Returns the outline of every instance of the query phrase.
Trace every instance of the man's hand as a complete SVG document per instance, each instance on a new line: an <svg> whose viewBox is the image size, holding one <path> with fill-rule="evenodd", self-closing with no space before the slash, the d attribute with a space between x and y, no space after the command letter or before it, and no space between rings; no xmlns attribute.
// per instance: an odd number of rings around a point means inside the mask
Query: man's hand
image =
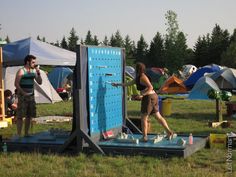
<svg viewBox="0 0 236 177"><path fill-rule="evenodd" d="M40 66L41 65L36 65L35 68L37 75L40 75L40 68L39 70Z"/></svg>

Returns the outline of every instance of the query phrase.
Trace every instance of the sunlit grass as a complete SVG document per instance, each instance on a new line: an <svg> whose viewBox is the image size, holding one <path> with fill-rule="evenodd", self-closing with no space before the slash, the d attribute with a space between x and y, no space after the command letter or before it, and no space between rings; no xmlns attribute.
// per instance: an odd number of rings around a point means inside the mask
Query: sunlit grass
<svg viewBox="0 0 236 177"><path fill-rule="evenodd" d="M213 177L227 176L226 159L227 149L213 149L205 148L184 159L182 158L171 158L167 159L141 156L104 156L97 154L87 155L82 153L74 156L67 156L63 154L43 154L35 152L31 153L17 153L19 152L4 154L0 153L0 175L6 177L33 177L42 177L46 176L55 177L61 176L70 177L76 176L91 177L135 177L139 176L142 177L171 176L175 177L190 176L195 176L199 177L206 176ZM236 120L226 116L226 106L223 107L223 118L232 120L232 127L228 128L212 128L208 127L208 121L212 121L216 118L214 101L195 101L172 99L172 115L166 118L170 127L178 133L208 134L213 132L224 133L236 130ZM72 116L72 102L63 102L61 103L37 105L37 110L38 116L58 115L65 116ZM34 125L33 130L35 132L56 128L71 130L72 123L54 123L56 124L42 125L38 124ZM140 102L136 101L132 101L127 103L128 109L128 116L140 118L139 108L140 110ZM4 137L9 137L15 134L16 130L15 124L14 126L4 129L0 129L0 134ZM164 130L153 117L151 121L152 132L161 132ZM236 152L233 150L233 170L234 174L229 174L236 177L236 169L235 165L236 159Z"/></svg>

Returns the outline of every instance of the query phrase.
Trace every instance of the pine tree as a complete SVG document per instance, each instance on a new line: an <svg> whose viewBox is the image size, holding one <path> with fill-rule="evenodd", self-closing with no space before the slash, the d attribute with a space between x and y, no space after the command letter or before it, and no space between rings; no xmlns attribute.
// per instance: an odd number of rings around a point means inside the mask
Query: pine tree
<svg viewBox="0 0 236 177"><path fill-rule="evenodd" d="M126 57L126 65L133 65L134 61L134 55L132 43L133 43L130 38L129 35L126 35L124 42L124 45Z"/></svg>
<svg viewBox="0 0 236 177"><path fill-rule="evenodd" d="M209 50L210 40L209 34L206 35L208 36L198 37L198 39L194 47L194 60L193 64L198 67L201 67L207 64L208 64L209 58L210 58L209 54Z"/></svg>
<svg viewBox="0 0 236 177"><path fill-rule="evenodd" d="M229 45L230 40L229 38L229 34L227 30L222 30L219 25L216 24L212 32L211 36L211 40L209 48L209 53L210 57L208 61L208 64L213 64L211 63L220 64L221 58L222 53L225 52Z"/></svg>
<svg viewBox="0 0 236 177"><path fill-rule="evenodd" d="M86 44L84 45L93 45L94 44L92 36L90 29L87 33L84 43Z"/></svg>
<svg viewBox="0 0 236 177"><path fill-rule="evenodd" d="M76 34L76 32L74 28L72 28L70 32L70 35L68 39L68 49L72 51L75 51L76 49L77 42L79 39L79 38Z"/></svg>
<svg viewBox="0 0 236 177"><path fill-rule="evenodd" d="M65 49L68 49L68 45L66 40L64 35L60 44L61 47Z"/></svg>
<svg viewBox="0 0 236 177"><path fill-rule="evenodd" d="M135 56L136 58L136 62L144 62L142 63L147 64L146 57L147 55L148 45L145 40L143 36L144 35L141 35L139 41L137 43L137 47Z"/></svg>
<svg viewBox="0 0 236 177"><path fill-rule="evenodd" d="M110 45L109 44L109 41L107 37L108 36L105 36L103 41L102 44L106 46Z"/></svg>
<svg viewBox="0 0 236 177"><path fill-rule="evenodd" d="M177 36L177 38L175 43L176 57L175 55L176 59L172 64L172 65L174 69L174 71L177 71L178 69L182 68L183 64L184 66L184 61L186 60L187 54L187 46L186 42L187 40L183 32L179 32Z"/></svg>
<svg viewBox="0 0 236 177"><path fill-rule="evenodd" d="M233 33L230 37L230 43L234 41L236 41L236 29L234 29Z"/></svg>
<svg viewBox="0 0 236 177"><path fill-rule="evenodd" d="M124 45L124 43L121 35L120 34L119 30L117 30L114 36L113 33L110 39L110 45L113 47L123 47Z"/></svg>
<svg viewBox="0 0 236 177"><path fill-rule="evenodd" d="M225 52L223 52L222 56L221 65L233 68L236 68L236 41L232 41L230 44L230 45Z"/></svg>
<svg viewBox="0 0 236 177"><path fill-rule="evenodd" d="M221 65L233 68L236 68L236 29L234 29L234 31L231 37L230 38L230 42L229 47L225 50L227 51L223 52L222 56L220 57L222 58L221 61Z"/></svg>
<svg viewBox="0 0 236 177"><path fill-rule="evenodd" d="M164 60L163 62L164 54L164 41L160 33L158 32L157 32L150 44L150 48L148 52L147 65L149 67L164 67Z"/></svg>
<svg viewBox="0 0 236 177"><path fill-rule="evenodd" d="M99 46L97 45L99 45L99 41L96 35L94 35L93 41L93 45Z"/></svg>
<svg viewBox="0 0 236 177"><path fill-rule="evenodd" d="M110 38L110 40L109 45L113 47L117 46L116 45L116 43L114 35L112 34Z"/></svg>

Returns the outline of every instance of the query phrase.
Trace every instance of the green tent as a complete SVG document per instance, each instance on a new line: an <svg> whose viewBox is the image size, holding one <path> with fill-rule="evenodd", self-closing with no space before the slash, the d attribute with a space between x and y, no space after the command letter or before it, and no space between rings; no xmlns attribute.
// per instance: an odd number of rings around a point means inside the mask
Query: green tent
<svg viewBox="0 0 236 177"><path fill-rule="evenodd" d="M127 96L129 100L130 98L131 100L132 96L136 95L140 95L140 93L137 89L136 85L134 84L135 85L128 86L127 89ZM129 82L133 80L130 76L127 75L125 76L126 82Z"/></svg>
<svg viewBox="0 0 236 177"><path fill-rule="evenodd" d="M154 90L159 90L163 84L166 80L166 76L164 74L162 77L161 75L157 82L152 82L152 83Z"/></svg>

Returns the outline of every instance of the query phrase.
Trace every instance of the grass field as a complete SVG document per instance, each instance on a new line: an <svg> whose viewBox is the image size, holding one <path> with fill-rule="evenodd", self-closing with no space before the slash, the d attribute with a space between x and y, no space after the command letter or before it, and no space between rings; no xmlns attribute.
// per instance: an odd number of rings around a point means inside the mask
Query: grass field
<svg viewBox="0 0 236 177"><path fill-rule="evenodd" d="M236 154L235 149L232 153L232 157L230 163L226 162L229 151L226 149L213 149L205 148L184 159L182 158L172 158L166 159L150 157L136 156L102 156L98 154L89 155L81 154L74 156L69 156L61 154L41 154L36 152L32 153L10 153L6 154L0 153L0 174L4 177L11 177L15 176L20 177L28 177L35 176L39 177L48 176L53 177L64 176L73 177L71 176L96 177L126 177L138 176L142 177L171 176L175 177L190 176L236 176ZM193 133L193 135L209 135L209 133L225 133L236 130L236 119L226 118L226 107L223 106L224 119L229 119L232 123L232 127L228 128L212 128L208 127L208 121L215 121L215 102L211 101L198 101L182 100L172 99L172 115L166 118L171 128L178 133ZM38 116L58 115L68 116L72 116L72 102L63 102L54 104L42 104L37 106L37 112ZM61 128L71 130L71 123L44 125L35 124L32 132L36 132L52 128ZM128 108L128 115L131 117L139 117L139 112L140 102L136 101L130 101L127 106ZM15 134L16 130L15 124L14 126L4 129L0 129L0 134L5 138L9 137ZM152 132L162 132L163 128L151 117L151 128ZM229 168L233 168L231 173ZM236 100L236 96L232 99Z"/></svg>

